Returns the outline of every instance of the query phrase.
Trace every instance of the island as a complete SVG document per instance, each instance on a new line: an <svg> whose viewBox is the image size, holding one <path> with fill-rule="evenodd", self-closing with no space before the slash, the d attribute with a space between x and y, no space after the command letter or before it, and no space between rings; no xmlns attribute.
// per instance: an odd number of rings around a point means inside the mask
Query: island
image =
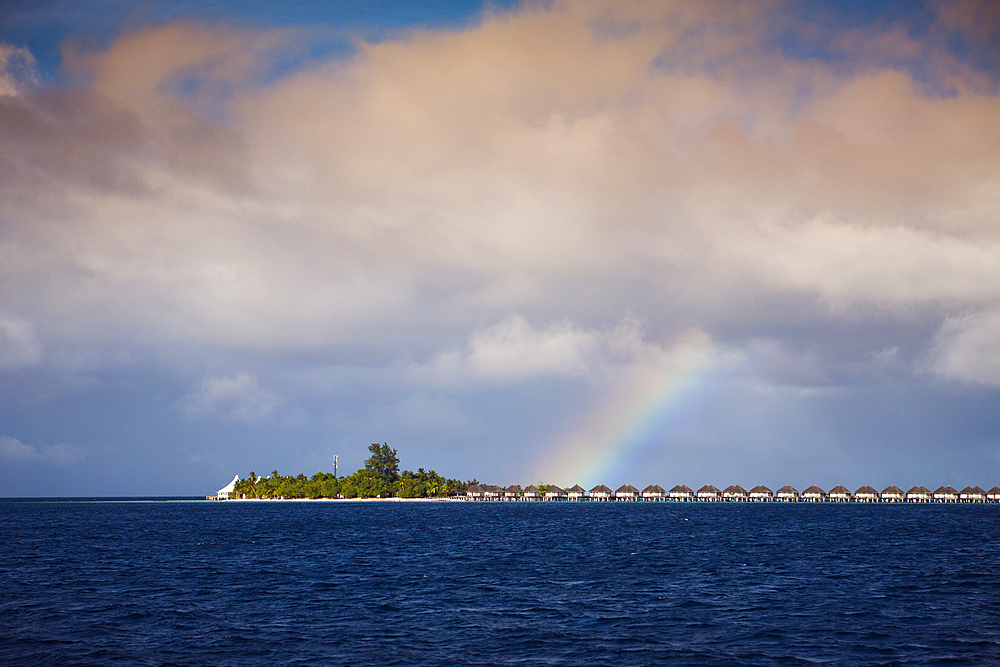
<svg viewBox="0 0 1000 667"><path fill-rule="evenodd" d="M350 475L341 477L329 472L319 472L309 477L301 473L295 476L282 476L276 469L268 476L260 477L252 470L245 479L237 479L225 489L227 499L328 499L383 498L430 498L454 496L465 496L467 487L478 485L477 479L466 482L455 479L446 479L433 470L419 469L415 472L406 469L400 472L397 451L385 444L372 443L368 448L371 455L365 462L364 467ZM222 499L221 489L216 498Z"/></svg>

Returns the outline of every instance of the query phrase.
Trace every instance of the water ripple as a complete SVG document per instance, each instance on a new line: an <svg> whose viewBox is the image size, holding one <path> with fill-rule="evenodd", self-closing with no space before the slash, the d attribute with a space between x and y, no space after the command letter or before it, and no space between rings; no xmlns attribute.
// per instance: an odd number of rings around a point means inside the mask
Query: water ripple
<svg viewBox="0 0 1000 667"><path fill-rule="evenodd" d="M633 665L1000 665L1000 555L1000 506L837 506L394 503L35 503L0 501L0 573L6 589L0 600L0 665L125 665L563 665L583 663Z"/></svg>

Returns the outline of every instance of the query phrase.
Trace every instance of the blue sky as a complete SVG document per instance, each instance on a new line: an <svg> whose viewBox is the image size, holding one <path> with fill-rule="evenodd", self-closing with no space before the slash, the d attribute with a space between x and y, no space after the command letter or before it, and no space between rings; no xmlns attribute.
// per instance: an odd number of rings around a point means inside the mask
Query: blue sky
<svg viewBox="0 0 1000 667"><path fill-rule="evenodd" d="M0 495L201 495L248 471L292 473L359 467L372 441L397 447L404 466L496 483L845 485L1000 484L1000 38L1000 14L992 3L958 0L932 3L600 3L124 3L7 2L0 4L0 468Z"/></svg>

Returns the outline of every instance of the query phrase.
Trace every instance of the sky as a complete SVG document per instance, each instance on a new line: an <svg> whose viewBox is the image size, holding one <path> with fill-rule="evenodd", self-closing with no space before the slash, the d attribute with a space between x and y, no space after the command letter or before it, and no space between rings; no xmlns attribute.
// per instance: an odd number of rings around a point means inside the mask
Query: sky
<svg viewBox="0 0 1000 667"><path fill-rule="evenodd" d="M578 2L159 2L2 0L0 21L0 496L204 495L249 472L293 474L360 468L374 441L396 447L402 467L495 484L717 485L982 486L1000 485L1000 10L995 2L582 1Z"/></svg>

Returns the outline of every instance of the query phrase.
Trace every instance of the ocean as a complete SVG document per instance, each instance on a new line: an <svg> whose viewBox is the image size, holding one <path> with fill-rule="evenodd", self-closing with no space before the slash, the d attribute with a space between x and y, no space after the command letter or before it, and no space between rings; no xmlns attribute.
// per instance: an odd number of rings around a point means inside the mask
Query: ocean
<svg viewBox="0 0 1000 667"><path fill-rule="evenodd" d="M211 665L215 667L269 665L385 666L390 665L1000 665L1000 505L356 502L57 501L0 500L0 665Z"/></svg>

